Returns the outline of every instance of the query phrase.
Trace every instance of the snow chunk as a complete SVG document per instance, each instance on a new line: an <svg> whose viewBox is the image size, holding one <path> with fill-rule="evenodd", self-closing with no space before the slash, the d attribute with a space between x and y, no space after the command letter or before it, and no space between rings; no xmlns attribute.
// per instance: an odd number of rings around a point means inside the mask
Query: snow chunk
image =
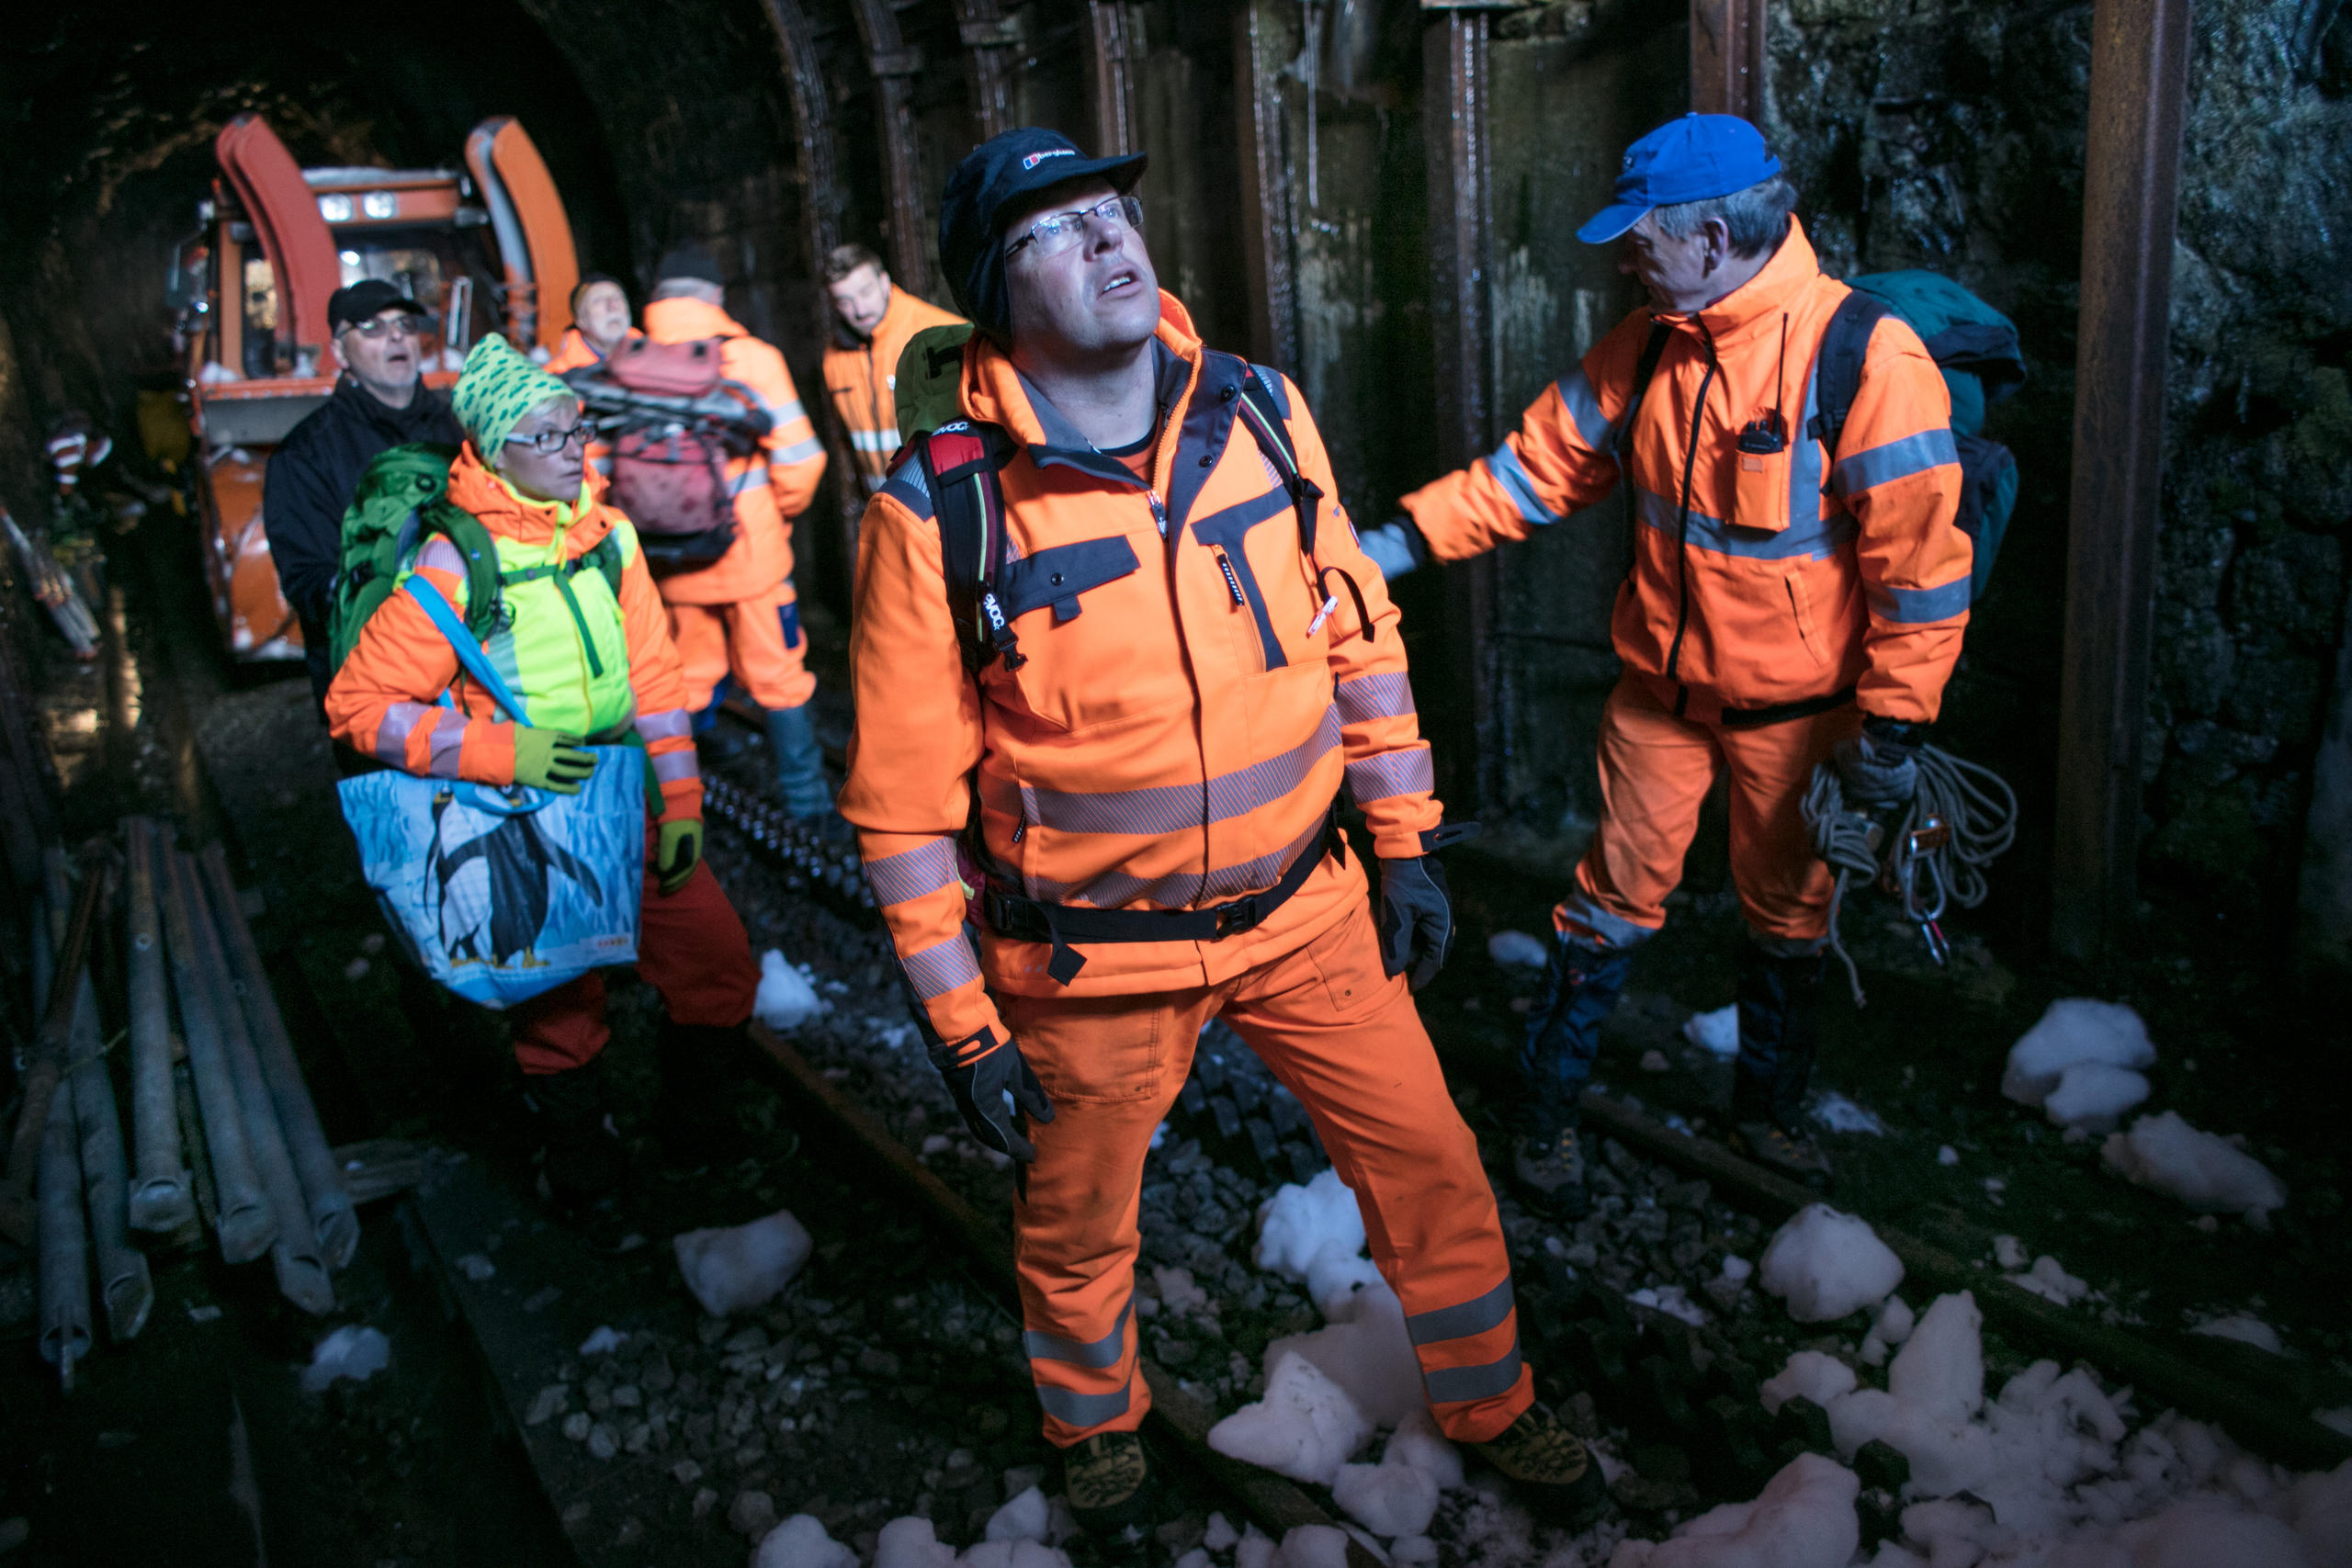
<svg viewBox="0 0 2352 1568"><path fill-rule="evenodd" d="M1854 1556L1860 1540L1860 1526L1854 1505L1860 1485L1852 1472L1818 1454L1802 1454L1772 1478L1755 1502L1722 1505L1683 1525L1665 1542L1624 1540L1609 1560L1609 1568L1840 1568Z"/></svg>
<svg viewBox="0 0 2352 1568"><path fill-rule="evenodd" d="M1209 1515L1202 1545L1212 1551L1223 1551L1236 1545L1242 1539L1220 1510Z"/></svg>
<svg viewBox="0 0 2352 1568"><path fill-rule="evenodd" d="M1388 1440L1382 1462L1407 1465L1430 1476L1441 1492L1460 1489L1464 1483L1464 1465L1456 1448L1442 1436L1425 1404L1402 1420Z"/></svg>
<svg viewBox="0 0 2352 1568"><path fill-rule="evenodd" d="M1810 1108L1809 1113L1815 1122L1835 1133L1883 1136L1886 1130L1883 1122L1875 1114L1843 1094L1833 1091L1822 1094Z"/></svg>
<svg viewBox="0 0 2352 1568"><path fill-rule="evenodd" d="M1374 1534L1385 1538L1423 1535L1434 1516L1442 1488L1441 1472L1450 1461L1453 1484L1461 1484L1462 1462L1430 1424L1419 1428L1406 1427L1391 1439L1379 1465L1345 1464L1332 1486L1334 1502ZM1432 1441L1444 1450L1442 1459L1424 1446Z"/></svg>
<svg viewBox="0 0 2352 1568"><path fill-rule="evenodd" d="M797 1514L776 1525L760 1540L751 1561L751 1568L859 1568L856 1553L849 1547L832 1540L820 1521L810 1515Z"/></svg>
<svg viewBox="0 0 2352 1568"><path fill-rule="evenodd" d="M1681 1032L1686 1040L1717 1057L1729 1058L1737 1055L1737 1010L1735 1004L1710 1012L1696 1014L1683 1023Z"/></svg>
<svg viewBox="0 0 2352 1568"><path fill-rule="evenodd" d="M685 1283L707 1314L722 1317L763 1305L782 1292L808 1258L813 1244L809 1235L788 1211L782 1211L737 1227L699 1229L676 1235L673 1244Z"/></svg>
<svg viewBox="0 0 2352 1568"><path fill-rule="evenodd" d="M878 1537L873 1568L952 1568L956 1555L954 1547L937 1541L933 1521L920 1515L896 1518L882 1527Z"/></svg>
<svg viewBox="0 0 2352 1568"><path fill-rule="evenodd" d="M1322 1329L1278 1339L1268 1346L1263 1361L1270 1389L1279 1359L1287 1353L1303 1357L1331 1381L1374 1427L1392 1427L1426 1406L1427 1397L1399 1300L1385 1281L1374 1280L1371 1284L1319 1303L1331 1321Z"/></svg>
<svg viewBox="0 0 2352 1568"><path fill-rule="evenodd" d="M315 1346L312 1361L302 1372L301 1386L306 1393L322 1393L338 1379L364 1382L389 1365L390 1343L383 1332L371 1326L347 1325L337 1328Z"/></svg>
<svg viewBox="0 0 2352 1568"><path fill-rule="evenodd" d="M1629 1292L1626 1297L1628 1302L1657 1312L1693 1326L1703 1326L1710 1321L1704 1310L1690 1300L1684 1288L1678 1284L1661 1287L1646 1287Z"/></svg>
<svg viewBox="0 0 2352 1568"><path fill-rule="evenodd" d="M2286 1189L2266 1167L2219 1136L2198 1130L2172 1111L2140 1118L2129 1132L2110 1134L2101 1151L2104 1162L2134 1183L2168 1192L2199 1213L2243 1213L2250 1222L2266 1223L2268 1212L2286 1205Z"/></svg>
<svg viewBox="0 0 2352 1568"><path fill-rule="evenodd" d="M1905 1273L1902 1263L1862 1220L1817 1203L1807 1206L1781 1227L1765 1251L1760 1267L1760 1284L1765 1292L1786 1299L1792 1319L1807 1323L1835 1321L1861 1307L1874 1306L1899 1285Z"/></svg>
<svg viewBox="0 0 2352 1568"><path fill-rule="evenodd" d="M780 951L770 949L762 954L762 976L756 992L753 1011L762 1024L779 1032L790 1032L830 1007L817 993L808 973L787 964Z"/></svg>
<svg viewBox="0 0 2352 1568"><path fill-rule="evenodd" d="M1803 1397L1826 1409L1838 1398L1854 1391L1858 1383L1854 1370L1835 1357L1817 1351L1797 1351L1791 1356L1781 1372L1759 1385L1760 1401L1768 1413L1776 1414L1790 1398Z"/></svg>
<svg viewBox="0 0 2352 1568"><path fill-rule="evenodd" d="M1297 1480L1330 1486L1343 1466L1373 1434L1374 1425L1338 1383L1295 1349L1284 1349L1270 1370L1264 1397L1218 1422L1208 1433L1208 1444L1218 1452Z"/></svg>
<svg viewBox="0 0 2352 1568"><path fill-rule="evenodd" d="M1008 1501L989 1518L983 1530L983 1539L989 1541L1044 1540L1048 1534L1049 1519L1048 1506L1040 1487L1033 1484Z"/></svg>
<svg viewBox="0 0 2352 1568"><path fill-rule="evenodd" d="M1984 1371L1980 1334L1982 1316L1970 1292L1937 1297L1889 1367L1888 1390L1896 1399L1914 1404L1946 1419L1965 1420L1982 1407Z"/></svg>
<svg viewBox="0 0 2352 1568"><path fill-rule="evenodd" d="M626 1340L627 1336L608 1325L600 1325L581 1344L578 1354L583 1358L607 1354L616 1351Z"/></svg>
<svg viewBox="0 0 2352 1568"><path fill-rule="evenodd" d="M1339 1316L1338 1307L1357 1289L1379 1280L1377 1270L1363 1255L1367 1236L1355 1196L1333 1169L1326 1168L1306 1185L1285 1184L1260 1208L1260 1237L1252 1258L1259 1267L1306 1286L1310 1297L1327 1318Z"/></svg>
<svg viewBox="0 0 2352 1568"><path fill-rule="evenodd" d="M2070 1306L2091 1292L2086 1280L2067 1273L2053 1257L2045 1254L2038 1257L2031 1270L2008 1276L2009 1282L2061 1306Z"/></svg>
<svg viewBox="0 0 2352 1568"><path fill-rule="evenodd" d="M2081 997L2054 999L2039 1021L2018 1041L2008 1054L2002 1087L2003 1095L2020 1103L2040 1107L2060 1086L2067 1068L2085 1063L2097 1063L2118 1068L2143 1069L2155 1062L2156 1053L2139 1015L2130 1007Z"/></svg>
<svg viewBox="0 0 2352 1568"><path fill-rule="evenodd" d="M1883 1344L1892 1347L1902 1345L1915 1330L1916 1319L1913 1311L1900 1296L1891 1296L1881 1309L1871 1332Z"/></svg>
<svg viewBox="0 0 2352 1568"><path fill-rule="evenodd" d="M1291 1528L1281 1543L1279 1561L1284 1568L1347 1568L1347 1548L1349 1538L1346 1531L1335 1526L1306 1525Z"/></svg>
<svg viewBox="0 0 2352 1568"><path fill-rule="evenodd" d="M2148 1079L2139 1072L2102 1062L2077 1063L2065 1068L2057 1088L2046 1099L2042 1107L2051 1123L2091 1133L2103 1134L2114 1131L2123 1114L2143 1102L2152 1091Z"/></svg>
<svg viewBox="0 0 2352 1568"><path fill-rule="evenodd" d="M2249 1345L2275 1355L2285 1355L2284 1348L2275 1329L2261 1319L2249 1314L2233 1314L2195 1325L2189 1332Z"/></svg>
<svg viewBox="0 0 2352 1568"><path fill-rule="evenodd" d="M1544 968L1549 962L1549 949L1544 942L1532 934L1515 930L1505 930L1495 932L1488 940L1487 948L1490 957L1497 964L1507 967Z"/></svg>
<svg viewBox="0 0 2352 1568"><path fill-rule="evenodd" d="M975 1544L959 1561L959 1568L1072 1568L1066 1553L1037 1541L1024 1540L1012 1541L984 1541ZM752 1568L764 1568L756 1562Z"/></svg>

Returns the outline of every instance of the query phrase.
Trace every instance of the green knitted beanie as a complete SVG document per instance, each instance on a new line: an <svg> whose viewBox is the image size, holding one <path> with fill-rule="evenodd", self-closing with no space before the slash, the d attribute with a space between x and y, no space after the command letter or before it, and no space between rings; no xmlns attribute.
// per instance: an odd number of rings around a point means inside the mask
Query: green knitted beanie
<svg viewBox="0 0 2352 1568"><path fill-rule="evenodd" d="M503 445L516 424L535 408L553 399L575 396L563 381L532 363L502 337L489 334L473 345L452 395L454 412L485 461L495 463Z"/></svg>

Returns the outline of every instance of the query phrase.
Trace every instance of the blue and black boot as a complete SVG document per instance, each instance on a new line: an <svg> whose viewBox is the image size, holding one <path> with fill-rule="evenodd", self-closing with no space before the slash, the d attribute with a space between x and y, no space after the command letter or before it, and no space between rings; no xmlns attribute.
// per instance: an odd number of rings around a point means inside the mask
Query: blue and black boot
<svg viewBox="0 0 2352 1568"><path fill-rule="evenodd" d="M815 729L813 704L766 712L766 734L776 781L777 797L788 817L824 825L828 818L835 819L833 793L827 776L822 749Z"/></svg>
<svg viewBox="0 0 2352 1568"><path fill-rule="evenodd" d="M1577 1219L1589 1208L1580 1136L1579 1099L1598 1053L1600 1031L1620 995L1633 960L1630 950L1604 948L1564 936L1555 936L1540 992L1529 1012L1520 1066L1528 1094L1528 1127L1514 1151L1514 1175L1525 1202L1558 1219Z"/></svg>
<svg viewBox="0 0 2352 1568"><path fill-rule="evenodd" d="M1818 1186L1826 1184L1831 1167L1817 1144L1804 1130L1807 1091L1815 1053L1818 1004L1826 959L1822 952L1779 953L1752 940L1742 946L1737 992L1738 1056L1735 1066L1732 1114L1736 1149L1776 1172Z"/></svg>

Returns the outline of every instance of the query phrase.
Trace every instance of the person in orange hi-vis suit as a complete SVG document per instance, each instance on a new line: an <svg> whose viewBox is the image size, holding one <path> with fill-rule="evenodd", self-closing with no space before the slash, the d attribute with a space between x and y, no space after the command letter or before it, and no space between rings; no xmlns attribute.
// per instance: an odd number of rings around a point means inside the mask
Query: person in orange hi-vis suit
<svg viewBox="0 0 2352 1568"><path fill-rule="evenodd" d="M1645 284L1649 300L1538 398L1497 452L1404 498L1405 516L1365 534L1365 548L1393 575L1427 558L1456 561L1529 535L1624 486L1633 519L1634 564L1615 600L1612 639L1624 669L1600 718L1599 823L1570 894L1555 908L1555 942L1521 1050L1531 1122L1513 1165L1531 1199L1571 1216L1586 1203L1577 1101L1634 948L1659 929L1716 770L1729 774L1732 873L1751 937L1741 951L1733 1123L1746 1152L1783 1172L1818 1180L1828 1164L1803 1127L1833 877L1813 852L1801 803L1815 765L1835 760L1849 800L1895 806L1916 789L1916 753L1962 645L1973 547L1956 523L1961 479L1945 383L1915 332L1892 315L1871 326L1849 414L1833 449L1816 417L1824 336L1849 289L1823 272L1793 209L1796 194L1754 128L1736 117L1689 115L1634 144L1611 206L1579 231L1590 243L1623 240L1622 268Z"/></svg>
<svg viewBox="0 0 2352 1568"><path fill-rule="evenodd" d="M847 435L860 482L859 502L881 487L899 443L896 412L896 369L910 338L930 327L959 323L963 319L922 299L897 285L872 249L846 243L829 253L823 267L837 331L823 357L823 377L829 400Z"/></svg>
<svg viewBox="0 0 2352 1568"><path fill-rule="evenodd" d="M809 705L816 681L804 663L806 647L792 574L791 522L809 506L827 459L783 357L773 346L753 337L724 310L720 269L707 251L688 244L667 253L643 318L643 333L661 344L720 339L720 374L755 394L774 423L758 453L729 459L726 475L734 503L738 535L724 555L706 567L661 573L657 580L669 614L699 733L713 723L729 675L766 713L766 730L782 804L789 815L818 823L828 835L847 836L836 814Z"/></svg>
<svg viewBox="0 0 2352 1568"><path fill-rule="evenodd" d="M1398 1299L1437 1424L1520 1482L1536 1506L1575 1516L1603 1496L1598 1465L1534 1394L1521 1352L1508 1255L1474 1136L1456 1111L1408 988L1434 976L1453 934L1435 854L1442 822L1394 608L1340 507L1295 501L1274 448L1286 441L1307 494L1337 491L1317 424L1287 378L1203 345L1181 303L1158 288L1132 192L1144 156L1090 159L1058 132L1008 131L966 156L943 201L940 254L975 333L960 361L960 421L909 452L865 516L851 646L857 720L841 809L852 823L933 1057L975 1137L1022 1162L1014 1213L1024 1339L1048 1441L1064 1450L1069 1506L1091 1530L1131 1529L1149 1506L1133 1283L1140 1175L1154 1132L1183 1087L1200 1029L1221 1015L1299 1098L1363 1210L1375 1265ZM943 563L943 525L924 463L986 446L1000 442L1003 570L989 594L1001 619L985 659L963 650ZM1382 915L1333 825L1342 786L1363 810L1379 857ZM958 842L978 863L986 930L968 939Z"/></svg>
<svg viewBox="0 0 2352 1568"><path fill-rule="evenodd" d="M570 300L574 323L568 328L544 368L556 375L600 364L633 333L628 299L622 283L607 275L590 271L576 283Z"/></svg>

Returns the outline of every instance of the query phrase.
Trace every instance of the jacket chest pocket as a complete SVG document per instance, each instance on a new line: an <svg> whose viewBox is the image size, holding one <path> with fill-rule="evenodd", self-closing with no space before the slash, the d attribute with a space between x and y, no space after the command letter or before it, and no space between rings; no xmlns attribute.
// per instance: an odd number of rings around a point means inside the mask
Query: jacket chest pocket
<svg viewBox="0 0 2352 1568"><path fill-rule="evenodd" d="M1740 446L1730 455L1734 468L1734 512L1729 521L1739 527L1778 534L1789 527L1789 491L1792 459L1791 445L1784 439L1777 451L1752 451Z"/></svg>
<svg viewBox="0 0 2352 1568"><path fill-rule="evenodd" d="M1007 620L1016 620L1027 612L1052 605L1056 625L1078 619L1084 607L1082 596L1090 591L1138 571L1141 563L1131 541L1122 535L1044 548L1017 561L1007 561L997 585L999 602Z"/></svg>

